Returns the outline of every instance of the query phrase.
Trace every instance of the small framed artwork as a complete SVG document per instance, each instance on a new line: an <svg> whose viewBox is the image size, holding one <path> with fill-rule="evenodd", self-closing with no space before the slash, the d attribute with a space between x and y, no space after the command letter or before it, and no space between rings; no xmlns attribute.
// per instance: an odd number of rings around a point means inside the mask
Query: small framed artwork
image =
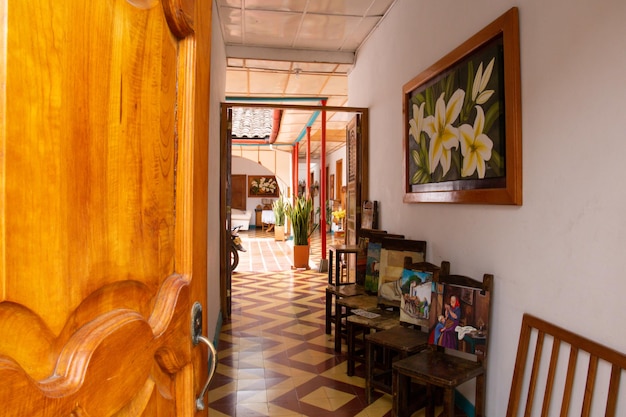
<svg viewBox="0 0 626 417"><path fill-rule="evenodd" d="M252 176L248 176L248 197L279 197L279 187L275 176L254 176L250 175Z"/></svg>
<svg viewBox="0 0 626 417"><path fill-rule="evenodd" d="M522 205L521 104L519 28L518 8L512 8L507 12L405 85L403 89L404 136L403 145L404 167L404 203L432 202L449 203L496 204Z"/></svg>

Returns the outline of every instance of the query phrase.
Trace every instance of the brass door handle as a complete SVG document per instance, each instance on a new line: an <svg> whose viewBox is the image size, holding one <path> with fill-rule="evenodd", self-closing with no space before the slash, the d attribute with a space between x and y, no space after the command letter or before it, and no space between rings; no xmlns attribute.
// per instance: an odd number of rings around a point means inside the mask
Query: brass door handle
<svg viewBox="0 0 626 417"><path fill-rule="evenodd" d="M192 341L195 347L201 342L206 345L209 351L209 359L208 368L209 370L206 381L199 396L196 399L196 410L201 411L205 409L204 397L206 396L210 383L215 374L217 363L217 352L213 344L209 339L202 335L202 307L200 303L196 302L192 308Z"/></svg>

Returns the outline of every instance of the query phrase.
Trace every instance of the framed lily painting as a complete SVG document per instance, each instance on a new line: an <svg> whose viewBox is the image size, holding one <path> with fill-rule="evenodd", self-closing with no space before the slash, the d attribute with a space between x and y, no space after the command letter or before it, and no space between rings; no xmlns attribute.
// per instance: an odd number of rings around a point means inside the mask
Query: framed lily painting
<svg viewBox="0 0 626 417"><path fill-rule="evenodd" d="M404 203L424 202L522 205L521 114L519 59L519 21L517 7L507 12L408 83L403 87L405 192Z"/></svg>
<svg viewBox="0 0 626 417"><path fill-rule="evenodd" d="M279 187L275 176L266 175L264 176L248 176L248 197L279 197Z"/></svg>

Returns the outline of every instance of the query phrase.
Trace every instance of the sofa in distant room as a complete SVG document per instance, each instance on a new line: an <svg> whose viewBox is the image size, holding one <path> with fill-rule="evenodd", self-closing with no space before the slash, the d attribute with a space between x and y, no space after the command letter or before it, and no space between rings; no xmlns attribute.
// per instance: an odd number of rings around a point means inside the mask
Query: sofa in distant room
<svg viewBox="0 0 626 417"><path fill-rule="evenodd" d="M231 211L231 227L233 228L239 226L241 226L240 230L249 230L250 221L252 216L252 212L233 208Z"/></svg>

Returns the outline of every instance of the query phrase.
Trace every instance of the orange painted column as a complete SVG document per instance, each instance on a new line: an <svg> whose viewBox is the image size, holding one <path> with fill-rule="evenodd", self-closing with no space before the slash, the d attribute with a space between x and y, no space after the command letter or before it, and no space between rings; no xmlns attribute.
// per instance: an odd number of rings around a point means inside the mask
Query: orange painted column
<svg viewBox="0 0 626 417"><path fill-rule="evenodd" d="M299 143L295 143L293 148L292 161L293 170L292 171L292 202L294 202L298 194L298 186L299 168L298 161Z"/></svg>
<svg viewBox="0 0 626 417"><path fill-rule="evenodd" d="M306 162L306 181L305 179L306 186L306 196L310 198L310 189L311 183L310 185L311 153L311 126L307 126L307 139Z"/></svg>
<svg viewBox="0 0 626 417"><path fill-rule="evenodd" d="M321 244L321 256L322 260L326 259L326 214L326 195L327 197L326 184L326 110L322 110L321 115L322 119L321 120L322 131L321 136L320 161L320 222ZM322 106L326 106L327 101L322 99Z"/></svg>

